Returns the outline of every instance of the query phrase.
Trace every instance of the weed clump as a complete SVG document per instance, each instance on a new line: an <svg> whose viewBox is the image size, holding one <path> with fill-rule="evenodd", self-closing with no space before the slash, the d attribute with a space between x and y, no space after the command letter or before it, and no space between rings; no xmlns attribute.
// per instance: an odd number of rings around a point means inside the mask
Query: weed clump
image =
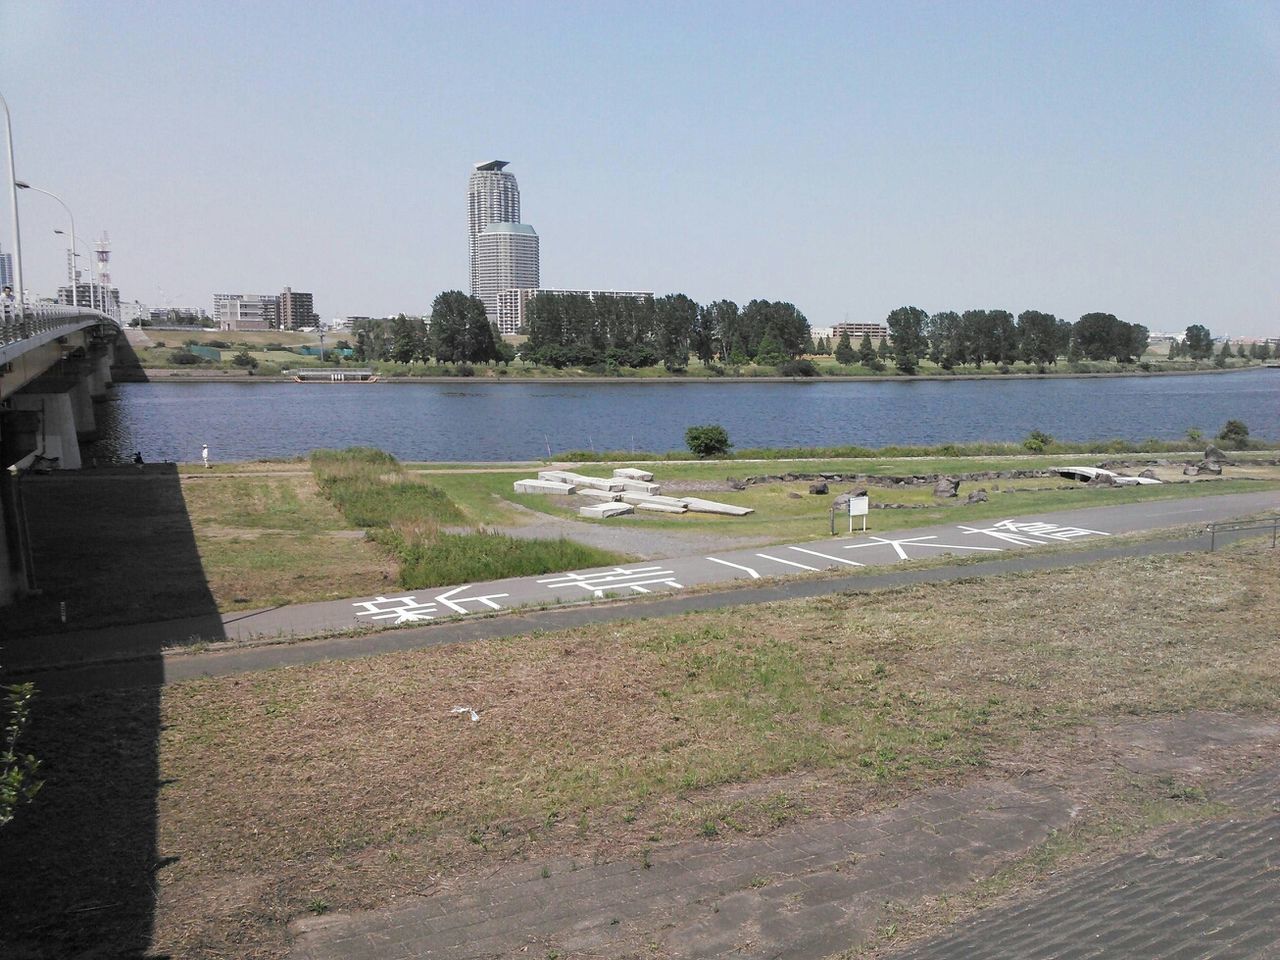
<svg viewBox="0 0 1280 960"><path fill-rule="evenodd" d="M412 589L540 574L618 563L621 557L562 538L551 540L523 540L492 532L447 529L466 525L467 516L444 490L409 476L395 457L378 449L357 447L344 450L316 450L310 459L319 489L353 525L366 529L371 539L392 554L400 564L400 587Z"/></svg>

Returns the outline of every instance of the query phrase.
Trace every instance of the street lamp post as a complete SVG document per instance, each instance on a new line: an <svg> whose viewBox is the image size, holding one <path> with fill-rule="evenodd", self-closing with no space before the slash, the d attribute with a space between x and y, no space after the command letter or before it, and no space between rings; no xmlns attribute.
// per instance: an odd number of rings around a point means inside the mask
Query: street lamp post
<svg viewBox="0 0 1280 960"><path fill-rule="evenodd" d="M74 217L68 205L57 195L47 190L33 186L24 181L15 180L14 185L16 189L32 190L55 199L66 211L70 221L72 252L71 276L70 280L71 284L72 306L78 306L78 285L76 281L75 258L76 235L75 230Z"/></svg>
<svg viewBox="0 0 1280 960"><path fill-rule="evenodd" d="M16 287L16 299L19 315L22 315L25 296L23 282L19 217L17 201L17 191L12 138L11 120L7 100L0 94L0 105L4 113L9 172L12 213L12 222L14 245L14 280Z"/></svg>
<svg viewBox="0 0 1280 960"><path fill-rule="evenodd" d="M73 271L72 284L79 286L75 274L74 261L79 255L75 248L76 242L84 249L90 265L89 269L90 275L89 281L90 291L90 309L100 309L104 301L97 284L92 251L85 240L77 240L73 239L72 255L73 263ZM54 229L54 234L66 236L65 230Z"/></svg>

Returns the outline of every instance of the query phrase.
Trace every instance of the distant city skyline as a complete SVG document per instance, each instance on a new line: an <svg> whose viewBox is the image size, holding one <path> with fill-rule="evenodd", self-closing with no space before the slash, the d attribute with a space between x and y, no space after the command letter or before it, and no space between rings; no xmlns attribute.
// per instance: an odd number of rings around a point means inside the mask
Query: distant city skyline
<svg viewBox="0 0 1280 960"><path fill-rule="evenodd" d="M459 241L458 174L483 157L510 157L538 197L524 215L543 237L541 284L560 287L618 283L634 289L685 293L697 300L787 298L817 326L882 321L893 307L1042 309L1069 320L1099 310L1163 331L1202 322L1215 332L1254 337L1280 334L1280 192L1274 160L1280 153L1280 5L1254 2L1135 4L763 4L382 5L379 17L354 17L346 4L280 2L241 7L179 2L155 6L73 1L0 5L0 89L11 106L17 176L68 201L81 239L111 231L113 286L150 306L207 304L216 290L279 289L276 277L290 277L331 315L425 312L440 290L469 288L469 258ZM53 201L27 190L21 197L24 277L30 290L52 296L66 281L66 215ZM11 253L7 195L0 196L0 247ZM497 74L477 65L475 50L503 51Z"/></svg>

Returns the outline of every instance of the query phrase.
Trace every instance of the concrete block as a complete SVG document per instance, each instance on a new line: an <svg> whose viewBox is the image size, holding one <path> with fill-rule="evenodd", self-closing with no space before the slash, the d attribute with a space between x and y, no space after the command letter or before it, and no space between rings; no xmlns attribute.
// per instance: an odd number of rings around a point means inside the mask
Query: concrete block
<svg viewBox="0 0 1280 960"><path fill-rule="evenodd" d="M690 511L737 516L747 515L754 512L753 509L734 505L717 502L694 497L680 498L688 507Z"/></svg>
<svg viewBox="0 0 1280 960"><path fill-rule="evenodd" d="M588 487L579 487L576 491L576 495L592 499L598 501L620 501L622 496L621 492L601 490Z"/></svg>
<svg viewBox="0 0 1280 960"><path fill-rule="evenodd" d="M578 512L582 517L601 519L633 512L634 508L631 504L612 502L603 502L580 507Z"/></svg>
<svg viewBox="0 0 1280 960"><path fill-rule="evenodd" d="M570 483L577 487L588 487L613 492L619 492L624 489L622 485L624 481L611 478L593 477L565 471L542 471L538 474L539 479L555 482Z"/></svg>
<svg viewBox="0 0 1280 960"><path fill-rule="evenodd" d="M514 482L515 493L538 494L574 494L575 488L573 484L539 479L527 479Z"/></svg>
<svg viewBox="0 0 1280 960"><path fill-rule="evenodd" d="M654 476L651 472L635 468L618 468L613 471L614 478L643 481L652 481Z"/></svg>
<svg viewBox="0 0 1280 960"><path fill-rule="evenodd" d="M621 489L631 492L652 495L660 494L660 485L645 481L629 479L618 479L613 481L622 485Z"/></svg>
<svg viewBox="0 0 1280 960"><path fill-rule="evenodd" d="M683 504L675 505L659 502L647 501L635 504L635 509L653 512L681 514L688 512L687 505Z"/></svg>
<svg viewBox="0 0 1280 960"><path fill-rule="evenodd" d="M621 501L637 505L641 503L660 503L669 506L687 507L683 500L675 498L629 491L621 493Z"/></svg>

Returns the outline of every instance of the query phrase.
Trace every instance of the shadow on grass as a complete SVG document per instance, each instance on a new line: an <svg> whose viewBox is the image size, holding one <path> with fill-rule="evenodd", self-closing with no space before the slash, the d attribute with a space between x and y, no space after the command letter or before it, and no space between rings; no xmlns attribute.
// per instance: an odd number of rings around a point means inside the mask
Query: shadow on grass
<svg viewBox="0 0 1280 960"><path fill-rule="evenodd" d="M147 956L151 944L158 873L166 864L157 847L157 804L159 789L160 688L163 682L162 633L128 623L181 612L213 639L221 636L221 622L200 563L175 466L149 465L25 478L22 491L30 528L37 583L44 593L3 611L4 638L0 656L8 682L31 681L36 687L30 726L19 747L38 756L43 788L0 833L0 955L7 957ZM116 688L106 692L79 692L73 660L120 657ZM67 601L69 624L62 625L58 604Z"/></svg>

